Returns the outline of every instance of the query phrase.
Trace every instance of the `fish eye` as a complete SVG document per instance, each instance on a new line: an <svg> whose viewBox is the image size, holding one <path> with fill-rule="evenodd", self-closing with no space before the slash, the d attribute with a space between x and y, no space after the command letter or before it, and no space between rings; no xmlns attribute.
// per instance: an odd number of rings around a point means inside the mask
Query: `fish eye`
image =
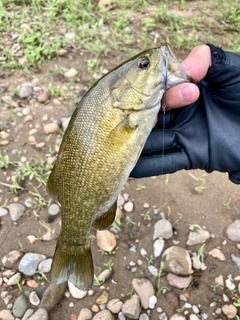
<svg viewBox="0 0 240 320"><path fill-rule="evenodd" d="M150 65L150 60L147 58L142 58L140 59L139 59L138 63L138 67L141 69L148 69Z"/></svg>

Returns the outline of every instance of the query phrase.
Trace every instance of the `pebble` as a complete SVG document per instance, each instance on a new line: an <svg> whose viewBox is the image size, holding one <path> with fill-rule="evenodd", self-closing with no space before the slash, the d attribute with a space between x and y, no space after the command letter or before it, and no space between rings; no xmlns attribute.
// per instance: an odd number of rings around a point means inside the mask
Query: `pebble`
<svg viewBox="0 0 240 320"><path fill-rule="evenodd" d="M162 320L168 320L168 318L165 312L164 312L160 314L159 315L159 319Z"/></svg>
<svg viewBox="0 0 240 320"><path fill-rule="evenodd" d="M165 298L168 303L172 306L174 307L178 307L179 303L178 297L173 293L172 292L168 292L165 294Z"/></svg>
<svg viewBox="0 0 240 320"><path fill-rule="evenodd" d="M123 303L121 300L117 299L113 299L111 300L107 303L107 307L113 314L117 314L121 311Z"/></svg>
<svg viewBox="0 0 240 320"><path fill-rule="evenodd" d="M96 313L100 311L100 309L98 305L94 304L91 309L92 311Z"/></svg>
<svg viewBox="0 0 240 320"><path fill-rule="evenodd" d="M126 319L125 315L121 312L119 312L118 316L118 320L126 320Z"/></svg>
<svg viewBox="0 0 240 320"><path fill-rule="evenodd" d="M240 271L240 257L238 257L233 254L231 254L231 258L233 262L237 265L237 266Z"/></svg>
<svg viewBox="0 0 240 320"><path fill-rule="evenodd" d="M162 255L161 266L161 268L165 271L173 273L179 275L188 275L192 272L192 268L191 259L189 254L188 251L181 247L177 246L172 246L168 248L167 248Z"/></svg>
<svg viewBox="0 0 240 320"><path fill-rule="evenodd" d="M221 250L217 248L213 248L215 249L210 250L208 254L214 258L215 258L220 261L224 261L226 260L225 256Z"/></svg>
<svg viewBox="0 0 240 320"><path fill-rule="evenodd" d="M223 289L224 287L224 282L223 275L220 275L215 278L215 283Z"/></svg>
<svg viewBox="0 0 240 320"><path fill-rule="evenodd" d="M134 206L133 202L129 201L124 204L123 208L126 212L130 212L129 213L133 211L134 207Z"/></svg>
<svg viewBox="0 0 240 320"><path fill-rule="evenodd" d="M154 225L153 240L158 239L156 238L163 237L165 239L170 239L172 237L173 233L172 226L170 222L166 219L159 219Z"/></svg>
<svg viewBox="0 0 240 320"><path fill-rule="evenodd" d="M102 310L93 317L92 320L114 320L114 318L110 311L106 310Z"/></svg>
<svg viewBox="0 0 240 320"><path fill-rule="evenodd" d="M227 236L229 240L236 242L239 242L240 240L240 231L239 233L240 225L240 219L237 219L227 227L225 231L226 235Z"/></svg>
<svg viewBox="0 0 240 320"><path fill-rule="evenodd" d="M8 210L5 208L0 207L0 217L6 216L8 214Z"/></svg>
<svg viewBox="0 0 240 320"><path fill-rule="evenodd" d="M125 201L124 197L120 194L119 193L117 201L117 205L118 207L122 207L124 205Z"/></svg>
<svg viewBox="0 0 240 320"><path fill-rule="evenodd" d="M45 241L49 241L53 239L54 235L54 234L49 231L47 231L44 235L43 233L42 239Z"/></svg>
<svg viewBox="0 0 240 320"><path fill-rule="evenodd" d="M134 289L140 298L143 308L146 309L149 307L149 301L150 297L154 295L154 288L152 284L148 279L144 278L134 278L132 281L132 285Z"/></svg>
<svg viewBox="0 0 240 320"><path fill-rule="evenodd" d="M210 234L207 230L199 229L198 229L194 231L190 231L188 239L186 244L189 245L194 245L203 243L210 238L211 235Z"/></svg>
<svg viewBox="0 0 240 320"><path fill-rule="evenodd" d="M187 318L183 315L179 314L175 314L171 316L169 320L186 320Z"/></svg>
<svg viewBox="0 0 240 320"><path fill-rule="evenodd" d="M102 305L107 303L108 301L109 295L108 291L104 290L100 296L98 298L97 296L96 302L98 305Z"/></svg>
<svg viewBox="0 0 240 320"><path fill-rule="evenodd" d="M24 275L30 276L34 275L37 269L38 265L42 260L46 259L46 256L44 255L39 254L35 253L26 253L22 258L19 264L19 268L18 266L20 272L26 274Z"/></svg>
<svg viewBox="0 0 240 320"><path fill-rule="evenodd" d="M37 98L37 99L40 103L44 103L48 101L50 98L50 94L47 92L43 92L39 94Z"/></svg>
<svg viewBox="0 0 240 320"><path fill-rule="evenodd" d="M28 309L25 313L22 319L23 320L28 320L30 316L34 313L34 309Z"/></svg>
<svg viewBox="0 0 240 320"><path fill-rule="evenodd" d="M234 319L236 317L237 313L237 309L234 305L230 304L231 305L227 304L224 304L226 305L222 306L222 312L226 315L228 319Z"/></svg>
<svg viewBox="0 0 240 320"><path fill-rule="evenodd" d="M71 118L69 118L65 119L62 123L63 131L65 132L67 128Z"/></svg>
<svg viewBox="0 0 240 320"><path fill-rule="evenodd" d="M19 203L11 203L9 206L9 213L12 220L13 221L18 221L21 217L25 211L25 206Z"/></svg>
<svg viewBox="0 0 240 320"><path fill-rule="evenodd" d="M21 99L25 99L29 97L32 94L33 90L31 86L29 85L24 84L20 87L19 92L18 94Z"/></svg>
<svg viewBox="0 0 240 320"><path fill-rule="evenodd" d="M168 273L167 278L168 284L179 289L183 289L188 287L190 285L192 278L191 276L187 277L181 277L171 273Z"/></svg>
<svg viewBox="0 0 240 320"><path fill-rule="evenodd" d="M204 262L201 262L199 257L197 256L193 256L192 259L192 265L194 269L199 270L205 270L207 268Z"/></svg>
<svg viewBox="0 0 240 320"><path fill-rule="evenodd" d="M3 320L15 320L15 317L13 316L11 311L9 310L1 310L0 313L0 319Z"/></svg>
<svg viewBox="0 0 240 320"><path fill-rule="evenodd" d="M69 281L68 282L68 286L70 293L71 294L73 298L77 299L81 299L87 295L87 291L78 289L75 285L74 287L74 284Z"/></svg>
<svg viewBox="0 0 240 320"><path fill-rule="evenodd" d="M110 252L116 247L117 243L115 235L111 232L107 230L100 230L102 231L97 230L96 234L97 244L100 249L106 251L106 252Z"/></svg>
<svg viewBox="0 0 240 320"><path fill-rule="evenodd" d="M54 203L50 205L48 209L48 213L51 215L55 216L56 215L60 212L60 208L58 204Z"/></svg>
<svg viewBox="0 0 240 320"><path fill-rule="evenodd" d="M11 142L8 140L2 140L4 141L0 141L0 146L5 146L9 144Z"/></svg>
<svg viewBox="0 0 240 320"><path fill-rule="evenodd" d="M37 288L38 286L38 282L34 280L30 279L32 280L28 280L27 283L28 287L33 288Z"/></svg>
<svg viewBox="0 0 240 320"><path fill-rule="evenodd" d="M154 257L158 257L161 256L162 252L164 248L165 242L166 241L162 239L159 239L155 240L153 245L154 251Z"/></svg>
<svg viewBox="0 0 240 320"><path fill-rule="evenodd" d="M140 306L140 302L139 295L138 297L135 293L131 298L123 303L122 310L123 314L131 319L139 319L140 312L141 310Z"/></svg>
<svg viewBox="0 0 240 320"><path fill-rule="evenodd" d="M60 285L54 283L50 283L50 285L49 285L44 293L39 307L44 309L49 312L50 311L61 301L64 296L67 286L67 282L66 282L59 284Z"/></svg>
<svg viewBox="0 0 240 320"><path fill-rule="evenodd" d="M14 268L15 264L20 260L23 255L23 253L17 250L12 250L14 251L9 252L7 255L2 258L2 263L4 267L9 268Z"/></svg>
<svg viewBox="0 0 240 320"><path fill-rule="evenodd" d="M78 72L76 69L72 68L71 68L66 72L65 72L64 76L67 78L75 78L73 77L77 76Z"/></svg>
<svg viewBox="0 0 240 320"><path fill-rule="evenodd" d="M23 316L28 308L28 303L27 298L23 295L21 295L15 300L12 311L14 316L19 318L23 317Z"/></svg>
<svg viewBox="0 0 240 320"><path fill-rule="evenodd" d="M92 314L91 310L87 308L83 308L83 310L82 308L78 316L77 320L88 320L92 319Z"/></svg>
<svg viewBox="0 0 240 320"><path fill-rule="evenodd" d="M47 311L42 308L40 308L27 320L48 320L48 315Z"/></svg>
<svg viewBox="0 0 240 320"><path fill-rule="evenodd" d="M149 272L154 276L157 277L158 275L158 270L155 266L151 265L149 265L148 268Z"/></svg>
<svg viewBox="0 0 240 320"><path fill-rule="evenodd" d="M235 285L231 280L232 279L226 279L225 284L227 288L231 291L233 291L234 290L236 286Z"/></svg>
<svg viewBox="0 0 240 320"><path fill-rule="evenodd" d="M113 270L107 269L105 270L104 270L97 276L99 277L97 277L100 282L104 282L109 278L110 278L113 272Z"/></svg>
<svg viewBox="0 0 240 320"><path fill-rule="evenodd" d="M189 318L189 320L199 320L199 317L195 314L191 314Z"/></svg>
<svg viewBox="0 0 240 320"><path fill-rule="evenodd" d="M20 282L21 278L21 274L19 273L14 274L9 280L8 279L7 285L10 286L14 285Z"/></svg>
<svg viewBox="0 0 240 320"><path fill-rule="evenodd" d="M197 314L201 311L199 309L195 304L194 306L193 304L192 309L195 314Z"/></svg>
<svg viewBox="0 0 240 320"><path fill-rule="evenodd" d="M44 125L43 128L44 132L47 134L51 133L55 133L59 131L59 127L57 123L53 122L54 123L49 123Z"/></svg>
<svg viewBox="0 0 240 320"><path fill-rule="evenodd" d="M155 305L157 302L157 297L155 296L151 296L149 299L149 307L150 309L154 309Z"/></svg>
<svg viewBox="0 0 240 320"><path fill-rule="evenodd" d="M50 272L53 259L52 258L48 258L48 259L41 261L38 266L38 270L44 273L46 273Z"/></svg>
<svg viewBox="0 0 240 320"><path fill-rule="evenodd" d="M29 300L32 305L37 306L40 304L40 300L36 292L34 291L32 291L29 296Z"/></svg>

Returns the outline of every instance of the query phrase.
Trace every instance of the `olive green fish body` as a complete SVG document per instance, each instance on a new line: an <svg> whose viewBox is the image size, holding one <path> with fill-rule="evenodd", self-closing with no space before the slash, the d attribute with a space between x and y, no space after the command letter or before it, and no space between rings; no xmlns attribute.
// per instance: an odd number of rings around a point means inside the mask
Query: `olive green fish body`
<svg viewBox="0 0 240 320"><path fill-rule="evenodd" d="M81 289L88 289L91 285L93 277L93 266L90 248L89 234L92 226L99 228L106 228L113 222L116 209L116 199L141 153L142 148L153 126L158 113L162 96L165 89L165 77L168 72L168 87L187 80L186 75L180 70L175 58L170 61L171 73L166 66L166 59L172 57L165 47L148 50L124 63L99 80L87 93L82 99L73 114L65 134L60 148L58 157L48 182L48 191L61 203L62 213L62 228L52 266L52 280L58 283L68 280L72 282Z"/></svg>

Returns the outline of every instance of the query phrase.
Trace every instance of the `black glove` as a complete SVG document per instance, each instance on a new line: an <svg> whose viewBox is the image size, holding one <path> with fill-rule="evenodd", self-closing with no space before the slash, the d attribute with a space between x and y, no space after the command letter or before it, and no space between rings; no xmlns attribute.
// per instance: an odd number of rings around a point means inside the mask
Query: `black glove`
<svg viewBox="0 0 240 320"><path fill-rule="evenodd" d="M207 172L211 172L215 170L222 172L228 172L230 180L235 183L240 184L240 55L228 52L209 44L211 51L212 65L209 69L205 78L197 84L200 90L200 97L196 102L186 107L172 110L165 112L165 129L163 133L163 113L160 111L157 126L152 131L145 145L141 155L136 165L131 174L131 177L139 178L175 172L182 169L203 169Z"/></svg>

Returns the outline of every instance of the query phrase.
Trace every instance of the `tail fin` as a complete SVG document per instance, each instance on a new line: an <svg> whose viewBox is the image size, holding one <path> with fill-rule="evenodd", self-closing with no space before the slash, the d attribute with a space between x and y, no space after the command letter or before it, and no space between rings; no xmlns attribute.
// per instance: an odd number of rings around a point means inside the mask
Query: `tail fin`
<svg viewBox="0 0 240 320"><path fill-rule="evenodd" d="M92 286L93 280L93 264L91 251L89 246L69 245L62 241L61 236L60 237L57 244L55 254L53 260L51 272L51 279L53 283L59 284L64 282L68 280L72 283L78 288L82 290L88 290Z"/></svg>

